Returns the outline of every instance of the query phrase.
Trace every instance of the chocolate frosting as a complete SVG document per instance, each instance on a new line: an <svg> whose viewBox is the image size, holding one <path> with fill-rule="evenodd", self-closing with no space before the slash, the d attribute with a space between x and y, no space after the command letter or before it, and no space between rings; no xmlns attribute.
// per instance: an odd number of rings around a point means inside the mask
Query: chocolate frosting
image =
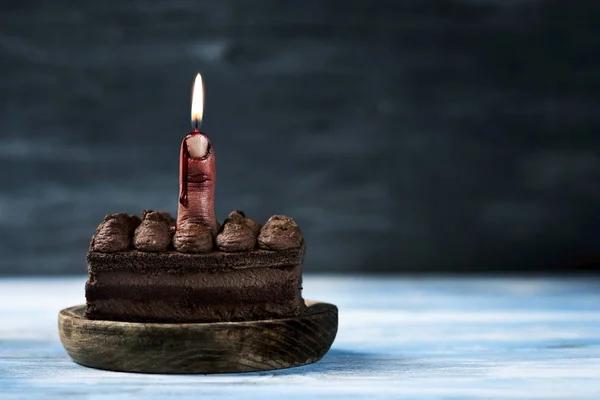
<svg viewBox="0 0 600 400"><path fill-rule="evenodd" d="M253 232L256 237L259 233L262 225L258 222L258 221L248 218L245 219L246 225L248 225Z"/></svg>
<svg viewBox="0 0 600 400"><path fill-rule="evenodd" d="M150 210L144 210L142 213L142 222L135 231L133 239L133 245L137 250L151 252L159 252L168 250L171 240L171 233L170 228L175 224L175 220L166 212L158 212Z"/></svg>
<svg viewBox="0 0 600 400"><path fill-rule="evenodd" d="M173 245L175 249L180 252L191 253L203 253L213 251L213 233L210 227L190 222L186 222L179 225L175 231L173 238Z"/></svg>
<svg viewBox="0 0 600 400"><path fill-rule="evenodd" d="M216 237L216 244L219 249L226 252L245 251L251 250L256 246L257 234L253 229L252 225L247 222L248 220L242 212L238 211L233 211L228 216Z"/></svg>
<svg viewBox="0 0 600 400"><path fill-rule="evenodd" d="M258 244L259 248L269 250L282 250L300 247L303 242L303 235L295 221L290 217L279 215L274 215L265 223L258 236Z"/></svg>
<svg viewBox="0 0 600 400"><path fill-rule="evenodd" d="M98 227L95 234L92 239L91 243L91 247L93 251L110 253L128 250L131 243L131 238L135 230L141 222L138 216L131 215L124 213L106 215L103 221Z"/></svg>
<svg viewBox="0 0 600 400"><path fill-rule="evenodd" d="M170 213L166 211L157 211L157 213L164 217L164 218L167 222L170 228L175 227L176 225L176 219L173 217L172 217ZM144 212L146 212L146 210L145 209L142 213L142 218L144 218ZM147 212L151 212L153 211L149 211Z"/></svg>

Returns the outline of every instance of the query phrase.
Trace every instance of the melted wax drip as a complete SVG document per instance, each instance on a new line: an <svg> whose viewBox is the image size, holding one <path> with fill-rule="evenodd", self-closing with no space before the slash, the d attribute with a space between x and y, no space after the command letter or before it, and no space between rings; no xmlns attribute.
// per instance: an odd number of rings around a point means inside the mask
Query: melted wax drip
<svg viewBox="0 0 600 400"><path fill-rule="evenodd" d="M187 173L188 167L188 163L187 159L184 159L185 155L186 154L183 154L181 162L182 162L181 185L181 191L179 201L181 205L186 206L187 206L188 194L187 196L188 186Z"/></svg>
<svg viewBox="0 0 600 400"><path fill-rule="evenodd" d="M188 150L187 143L187 136L184 140L184 148L181 154L180 166L181 166L180 180L181 191L179 199L180 204L187 207L188 201L188 164L191 157ZM199 132L197 125L193 133Z"/></svg>

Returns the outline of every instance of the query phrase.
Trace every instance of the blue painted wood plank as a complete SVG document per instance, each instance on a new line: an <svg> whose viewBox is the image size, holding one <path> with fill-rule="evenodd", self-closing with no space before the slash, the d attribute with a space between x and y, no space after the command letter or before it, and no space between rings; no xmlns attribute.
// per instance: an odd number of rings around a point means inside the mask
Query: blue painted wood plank
<svg viewBox="0 0 600 400"><path fill-rule="evenodd" d="M180 376L131 374L94 370L74 364L65 353L58 339L57 312L62 308L82 303L84 278L0 279L0 400L27 399L195 399L209 397L243 399L287 399L367 397L373 399L395 399L401 397L417 399L508 399L600 399L600 280L575 278L479 279L424 278L310 277L305 278L305 297L336 303L340 309L340 330L333 348L321 362L300 368L260 373L204 376Z"/></svg>

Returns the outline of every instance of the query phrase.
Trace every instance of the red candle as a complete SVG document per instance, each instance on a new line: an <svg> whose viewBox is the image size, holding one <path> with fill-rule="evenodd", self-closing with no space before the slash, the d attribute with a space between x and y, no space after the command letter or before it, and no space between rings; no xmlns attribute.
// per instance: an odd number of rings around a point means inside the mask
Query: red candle
<svg viewBox="0 0 600 400"><path fill-rule="evenodd" d="M216 176L214 150L208 137L198 129L202 121L203 111L203 90L201 74L197 74L192 93L192 123L194 127L194 131L188 134L182 142L180 154L180 186L177 227L181 227L187 223L192 223L204 226L210 229L214 235L218 229L214 211L215 180Z"/></svg>

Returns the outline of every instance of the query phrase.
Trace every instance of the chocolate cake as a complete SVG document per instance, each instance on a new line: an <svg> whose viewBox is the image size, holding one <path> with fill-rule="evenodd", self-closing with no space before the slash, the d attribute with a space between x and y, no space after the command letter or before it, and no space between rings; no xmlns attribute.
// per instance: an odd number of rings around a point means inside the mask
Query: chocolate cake
<svg viewBox="0 0 600 400"><path fill-rule="evenodd" d="M175 229L176 221L166 212L144 211L141 218L123 213L106 216L93 236L87 258L89 276L86 285L86 316L91 319L139 322L167 322L174 323L240 321L292 317L301 315L306 307L301 295L302 285L301 270L305 252L305 246L301 231L291 217L273 216L263 226L238 211L232 212L222 225L213 230L197 224L181 224Z"/></svg>
<svg viewBox="0 0 600 400"><path fill-rule="evenodd" d="M306 248L302 233L292 218L274 214L263 226L240 211L232 211L221 225L215 217L215 193L216 175L215 150L208 136L199 130L203 115L204 92L201 75L197 73L192 92L191 122L194 130L182 140L180 149L178 206L176 220L167 212L144 210L141 217L124 213L106 215L92 238L87 256L88 280L85 287L86 305L60 310L58 326L61 342L72 359L81 365L114 371L153 373L220 373L262 371L306 365L320 360L333 343L338 328L338 313L335 305L313 301L305 302L302 297L302 265Z"/></svg>

